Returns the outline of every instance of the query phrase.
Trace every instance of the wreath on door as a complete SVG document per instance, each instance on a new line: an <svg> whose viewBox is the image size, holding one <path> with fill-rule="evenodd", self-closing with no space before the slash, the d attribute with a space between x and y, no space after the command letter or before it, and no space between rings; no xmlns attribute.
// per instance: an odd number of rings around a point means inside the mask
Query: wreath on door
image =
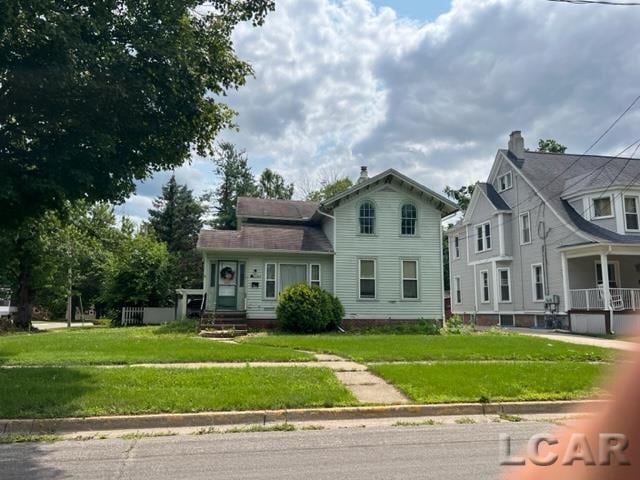
<svg viewBox="0 0 640 480"><path fill-rule="evenodd" d="M233 269L232 268L227 266L227 267L222 268L220 272L220 278L227 281L231 281L234 279L235 273Z"/></svg>

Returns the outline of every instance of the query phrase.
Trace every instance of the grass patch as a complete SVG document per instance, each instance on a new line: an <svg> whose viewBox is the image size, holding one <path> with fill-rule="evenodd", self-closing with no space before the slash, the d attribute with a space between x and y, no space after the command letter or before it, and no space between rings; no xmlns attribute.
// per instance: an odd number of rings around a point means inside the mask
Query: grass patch
<svg viewBox="0 0 640 480"><path fill-rule="evenodd" d="M276 431L280 432L284 431L286 432L295 431L296 427L290 423L280 423L282 424L268 425L251 425L247 426L235 427L228 429L224 430L224 433L242 433L265 432L272 432Z"/></svg>
<svg viewBox="0 0 640 480"><path fill-rule="evenodd" d="M436 425L442 423L436 422L432 419L427 419L429 420L419 421L410 422L404 421L400 421L396 422L391 426L398 427L406 427L427 426L431 426Z"/></svg>
<svg viewBox="0 0 640 480"><path fill-rule="evenodd" d="M372 371L401 389L408 397L419 403L476 402L483 398L493 402L503 401L567 400L585 398L601 392L596 385L604 369L603 365L574 362L523 363L498 363L482 364L443 362L436 364L378 365L370 367Z"/></svg>
<svg viewBox="0 0 640 480"><path fill-rule="evenodd" d="M51 443L62 440L62 436L51 434L41 434L23 433L14 434L0 435L0 444L27 443L40 442Z"/></svg>
<svg viewBox="0 0 640 480"><path fill-rule="evenodd" d="M524 420L521 416L504 413L500 413L499 415L499 419L502 420L515 423L520 422Z"/></svg>
<svg viewBox="0 0 640 480"><path fill-rule="evenodd" d="M47 367L22 369L0 369L0 418L32 418L186 412L340 406L358 404L350 392L340 383L329 369L297 367L234 368L168 369L136 367L107 369L91 367L76 367L60 368Z"/></svg>
<svg viewBox="0 0 640 480"><path fill-rule="evenodd" d="M226 362L314 360L311 355L285 348L278 348L255 344L235 344L223 343L201 338L195 335L192 330L190 334L179 332L185 322L178 322L177 331L171 332L172 326L148 327L71 329L0 337L0 364L15 365L79 365L190 362L219 361Z"/></svg>
<svg viewBox="0 0 640 480"><path fill-rule="evenodd" d="M457 418L454 420L456 424L475 424L476 422L475 420L468 417L464 417L460 418Z"/></svg>
<svg viewBox="0 0 640 480"><path fill-rule="evenodd" d="M331 334L306 336L300 335L275 335L246 338L244 344L277 346L337 354L357 361L368 362L439 360L543 360L606 361L614 359L614 354L611 350L590 346L572 344L521 335L499 335L485 334L438 336L415 335L373 335Z"/></svg>

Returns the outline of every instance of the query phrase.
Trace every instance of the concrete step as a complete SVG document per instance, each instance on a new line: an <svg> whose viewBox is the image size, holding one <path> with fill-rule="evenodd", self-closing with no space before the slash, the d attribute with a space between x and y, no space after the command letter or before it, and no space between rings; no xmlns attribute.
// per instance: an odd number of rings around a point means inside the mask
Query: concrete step
<svg viewBox="0 0 640 480"><path fill-rule="evenodd" d="M201 337L208 338L232 338L246 335L248 332L248 330L236 329L208 329L204 330L201 330L199 334Z"/></svg>

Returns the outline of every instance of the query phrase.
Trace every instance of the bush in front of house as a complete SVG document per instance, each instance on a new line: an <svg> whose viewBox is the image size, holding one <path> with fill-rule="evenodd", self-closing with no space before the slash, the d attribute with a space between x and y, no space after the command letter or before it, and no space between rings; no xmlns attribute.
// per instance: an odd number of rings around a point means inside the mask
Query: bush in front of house
<svg viewBox="0 0 640 480"><path fill-rule="evenodd" d="M344 315L344 309L339 300L328 292L316 286L312 286L302 283L290 286L279 295L276 313L280 328L287 331L299 333L317 333L326 331L337 327Z"/></svg>

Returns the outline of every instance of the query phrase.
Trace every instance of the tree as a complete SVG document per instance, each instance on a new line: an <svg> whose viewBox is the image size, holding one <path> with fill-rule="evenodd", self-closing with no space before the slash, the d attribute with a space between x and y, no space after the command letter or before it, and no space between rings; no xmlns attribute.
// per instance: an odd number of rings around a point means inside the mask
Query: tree
<svg viewBox="0 0 640 480"><path fill-rule="evenodd" d="M261 198L280 199L289 200L292 198L294 191L294 183L286 184L284 178L279 174L267 168L262 173L258 181L258 194Z"/></svg>
<svg viewBox="0 0 640 480"><path fill-rule="evenodd" d="M553 139L540 139L538 143L538 152L555 153L565 153L567 147L559 143Z"/></svg>
<svg viewBox="0 0 640 480"><path fill-rule="evenodd" d="M475 185L470 185L466 186L463 186L457 189L455 189L449 186L445 186L444 193L449 197L456 201L460 210L464 213L468 207L475 187Z"/></svg>
<svg viewBox="0 0 640 480"><path fill-rule="evenodd" d="M321 202L347 190L353 186L353 182L347 177L343 177L332 180L334 181L321 180L320 185L320 189L307 193L306 199L310 201Z"/></svg>
<svg viewBox="0 0 640 480"><path fill-rule="evenodd" d="M214 191L206 193L204 198L213 202L214 217L209 223L217 229L233 229L237 228L236 207L238 197L243 196L256 197L258 192L253 175L248 165L248 160L245 150L237 151L234 145L228 142L221 142L214 153L213 161L215 165L215 173L220 179L220 183Z"/></svg>
<svg viewBox="0 0 640 480"><path fill-rule="evenodd" d="M198 234L203 224L202 217L205 208L193 197L192 191L188 189L186 185L180 185L176 182L175 175L172 175L169 181L162 188L162 195L153 201L154 208L148 210L149 216L148 222L156 239L165 242L170 253L190 251L194 249L196 245Z"/></svg>

